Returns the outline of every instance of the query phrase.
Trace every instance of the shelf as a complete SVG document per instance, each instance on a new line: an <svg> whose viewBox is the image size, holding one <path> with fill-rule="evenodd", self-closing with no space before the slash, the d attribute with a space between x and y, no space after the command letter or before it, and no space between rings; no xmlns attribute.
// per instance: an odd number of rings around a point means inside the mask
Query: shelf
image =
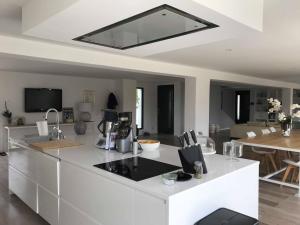
<svg viewBox="0 0 300 225"><path fill-rule="evenodd" d="M22 129L31 128L35 128L37 127L36 124L26 124L28 125L23 125L19 126L15 125L5 125L4 128L7 129ZM58 125L63 126L74 126L75 122L71 123L61 123ZM48 124L49 127L54 126L57 124L55 123L52 123ZM84 122L87 123L95 123L95 121L87 121L89 122Z"/></svg>

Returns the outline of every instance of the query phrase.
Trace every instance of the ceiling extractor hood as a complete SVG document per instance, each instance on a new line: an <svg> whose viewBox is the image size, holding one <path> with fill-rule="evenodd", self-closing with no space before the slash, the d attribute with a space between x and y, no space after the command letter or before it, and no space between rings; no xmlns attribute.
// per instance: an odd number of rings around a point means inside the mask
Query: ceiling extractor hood
<svg viewBox="0 0 300 225"><path fill-rule="evenodd" d="M218 27L217 25L168 5L165 4L134 16L113 24L94 31L75 38L72 40L118 49L123 50L160 41L173 38L184 35Z"/></svg>

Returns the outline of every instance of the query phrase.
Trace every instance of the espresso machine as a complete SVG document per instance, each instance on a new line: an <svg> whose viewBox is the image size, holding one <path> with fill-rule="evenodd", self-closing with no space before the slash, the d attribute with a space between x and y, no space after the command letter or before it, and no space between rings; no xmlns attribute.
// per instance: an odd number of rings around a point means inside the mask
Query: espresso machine
<svg viewBox="0 0 300 225"><path fill-rule="evenodd" d="M116 146L116 150L121 153L126 153L132 151L133 132L132 129L131 124L132 126L132 112L122 112L117 116L119 117L118 122L116 128L116 136L115 140Z"/></svg>

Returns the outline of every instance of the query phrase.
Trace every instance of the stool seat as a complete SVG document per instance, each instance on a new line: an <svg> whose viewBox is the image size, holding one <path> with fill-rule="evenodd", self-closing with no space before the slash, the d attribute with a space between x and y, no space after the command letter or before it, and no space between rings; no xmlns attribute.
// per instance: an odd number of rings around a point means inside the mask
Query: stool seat
<svg viewBox="0 0 300 225"><path fill-rule="evenodd" d="M260 222L256 219L237 212L224 208L220 208L204 218L194 224L195 225L258 225L259 223Z"/></svg>

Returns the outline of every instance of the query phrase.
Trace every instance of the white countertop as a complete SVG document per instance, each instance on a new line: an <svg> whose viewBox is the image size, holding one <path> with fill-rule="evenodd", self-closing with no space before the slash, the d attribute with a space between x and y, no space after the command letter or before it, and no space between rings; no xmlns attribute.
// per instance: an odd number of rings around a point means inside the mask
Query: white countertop
<svg viewBox="0 0 300 225"><path fill-rule="evenodd" d="M176 184L171 186L164 185L161 180L161 176L158 176L137 182L129 179L106 171L95 167L92 165L133 157L132 153L122 154L115 151L108 151L99 149L94 146L97 136L95 135L86 135L84 136L70 136L65 138L72 139L80 142L82 145L78 147L73 147L61 149L47 150L44 153L57 158L63 161L82 168L116 182L126 185L144 192L166 200L170 197L179 193L200 185L210 182L244 168L258 164L258 162L244 159L240 159L237 161L230 161L227 157L220 155L214 155L206 156L205 158L208 170L207 174L203 175L203 178L199 180L193 178L189 181L183 182L176 182ZM176 147L165 145L161 145L157 152L143 152L138 156L179 166L181 166L180 160L178 154L178 147ZM17 140L12 138L10 140L23 147L28 148L30 147L21 140Z"/></svg>

